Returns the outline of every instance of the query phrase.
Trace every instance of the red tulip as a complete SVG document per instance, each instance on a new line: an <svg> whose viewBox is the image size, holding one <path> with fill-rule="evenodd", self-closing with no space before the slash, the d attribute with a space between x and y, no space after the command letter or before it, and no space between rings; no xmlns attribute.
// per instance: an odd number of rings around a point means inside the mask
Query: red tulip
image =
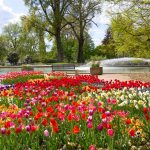
<svg viewBox="0 0 150 150"><path fill-rule="evenodd" d="M59 128L56 126L53 127L53 132L56 133L60 132L59 131Z"/></svg>
<svg viewBox="0 0 150 150"><path fill-rule="evenodd" d="M11 133L10 129L9 131L8 129L6 132L7 135L10 135Z"/></svg>
<svg viewBox="0 0 150 150"><path fill-rule="evenodd" d="M50 106L46 108L47 112L52 113L53 112L53 108Z"/></svg>
<svg viewBox="0 0 150 150"><path fill-rule="evenodd" d="M43 126L47 126L48 124L48 123L47 119L43 119L42 124Z"/></svg>
<svg viewBox="0 0 150 150"><path fill-rule="evenodd" d="M76 134L78 134L80 131L80 129L76 124L73 129L73 133Z"/></svg>
<svg viewBox="0 0 150 150"><path fill-rule="evenodd" d="M16 134L20 133L22 131L21 127L19 127L15 128L15 130Z"/></svg>
<svg viewBox="0 0 150 150"><path fill-rule="evenodd" d="M131 120L129 119L127 119L126 122L127 125L131 124Z"/></svg>
<svg viewBox="0 0 150 150"><path fill-rule="evenodd" d="M145 114L147 113L147 108L143 108L144 115Z"/></svg>
<svg viewBox="0 0 150 150"><path fill-rule="evenodd" d="M82 114L82 119L85 120L87 119L86 114Z"/></svg>
<svg viewBox="0 0 150 150"><path fill-rule="evenodd" d="M69 113L68 117L68 121L72 121L73 119L73 114Z"/></svg>
<svg viewBox="0 0 150 150"><path fill-rule="evenodd" d="M31 131L34 132L37 130L37 126L33 125L31 127Z"/></svg>
<svg viewBox="0 0 150 150"><path fill-rule="evenodd" d="M133 137L134 135L135 137L135 131L136 130L132 129L129 131L129 135Z"/></svg>
<svg viewBox="0 0 150 150"><path fill-rule="evenodd" d="M52 126L57 127L58 125L55 119L54 118L50 118L50 124L51 122Z"/></svg>

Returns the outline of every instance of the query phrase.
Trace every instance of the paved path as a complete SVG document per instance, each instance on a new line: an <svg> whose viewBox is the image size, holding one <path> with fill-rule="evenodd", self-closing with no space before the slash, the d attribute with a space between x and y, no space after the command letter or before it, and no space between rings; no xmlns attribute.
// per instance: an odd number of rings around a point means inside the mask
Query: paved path
<svg viewBox="0 0 150 150"><path fill-rule="evenodd" d="M100 79L109 80L115 80L116 79L122 81L126 81L131 80L131 79L128 74L104 74L99 76Z"/></svg>

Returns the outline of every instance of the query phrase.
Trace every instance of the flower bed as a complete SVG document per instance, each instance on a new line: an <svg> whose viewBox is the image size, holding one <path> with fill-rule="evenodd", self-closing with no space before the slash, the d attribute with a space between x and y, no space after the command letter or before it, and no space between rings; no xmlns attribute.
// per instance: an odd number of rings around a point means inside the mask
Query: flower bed
<svg viewBox="0 0 150 150"><path fill-rule="evenodd" d="M0 97L0 142L1 140L0 149L50 149L54 150L63 149L70 150L83 149L88 149L92 150L99 149L109 149L114 150L139 148L140 149L150 149L150 82L145 83L138 81L121 82L117 80L113 81L109 81L99 80L97 76L86 75L70 76L65 76L61 73L61 78L46 79L40 80L33 80L22 83L17 83L8 88L1 88ZM57 77L57 73L52 75Z"/></svg>
<svg viewBox="0 0 150 150"><path fill-rule="evenodd" d="M10 72L6 74L2 75L0 75L0 77L2 80L2 84L13 84L19 82L25 82L30 79L39 79L44 78L44 73L41 71L24 71L20 72Z"/></svg>

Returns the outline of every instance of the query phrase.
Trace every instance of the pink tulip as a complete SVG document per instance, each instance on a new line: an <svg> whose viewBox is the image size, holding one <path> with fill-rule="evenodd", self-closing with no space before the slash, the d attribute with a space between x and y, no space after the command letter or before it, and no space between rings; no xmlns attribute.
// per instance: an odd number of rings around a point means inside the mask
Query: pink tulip
<svg viewBox="0 0 150 150"><path fill-rule="evenodd" d="M89 127L87 128L92 128L93 126L92 122L89 122L87 126Z"/></svg>
<svg viewBox="0 0 150 150"><path fill-rule="evenodd" d="M90 145L89 150L96 150L96 147L94 145Z"/></svg>
<svg viewBox="0 0 150 150"><path fill-rule="evenodd" d="M113 136L114 134L114 133L113 129L109 129L108 128L107 133L109 136Z"/></svg>
<svg viewBox="0 0 150 150"><path fill-rule="evenodd" d="M48 137L49 135L49 131L47 130L44 131L44 136Z"/></svg>
<svg viewBox="0 0 150 150"><path fill-rule="evenodd" d="M116 104L117 100L115 99L113 99L112 102L112 104Z"/></svg>

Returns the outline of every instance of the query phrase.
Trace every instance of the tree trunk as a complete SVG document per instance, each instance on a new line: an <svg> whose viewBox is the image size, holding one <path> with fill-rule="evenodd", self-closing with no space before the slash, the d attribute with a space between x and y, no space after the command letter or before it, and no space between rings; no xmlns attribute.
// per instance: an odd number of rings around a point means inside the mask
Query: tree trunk
<svg viewBox="0 0 150 150"><path fill-rule="evenodd" d="M84 63L85 60L84 59L83 47L84 45L84 39L81 37L78 41L78 53L77 62L80 63Z"/></svg>
<svg viewBox="0 0 150 150"><path fill-rule="evenodd" d="M80 15L79 20L79 30L80 28L78 39L78 55L77 62L80 63L84 63L84 55L83 51L84 41L84 37L83 33L84 33L83 21L82 17L83 19L82 12L82 1L80 0L79 3L79 11L80 9L79 13L79 17Z"/></svg>
<svg viewBox="0 0 150 150"><path fill-rule="evenodd" d="M64 58L64 53L61 40L60 31L61 30L57 30L55 37L57 49L57 58L59 62L63 62Z"/></svg>
<svg viewBox="0 0 150 150"><path fill-rule="evenodd" d="M42 59L46 54L46 47L44 37L44 32L43 31L39 31L38 35L39 33L39 48L40 58Z"/></svg>

